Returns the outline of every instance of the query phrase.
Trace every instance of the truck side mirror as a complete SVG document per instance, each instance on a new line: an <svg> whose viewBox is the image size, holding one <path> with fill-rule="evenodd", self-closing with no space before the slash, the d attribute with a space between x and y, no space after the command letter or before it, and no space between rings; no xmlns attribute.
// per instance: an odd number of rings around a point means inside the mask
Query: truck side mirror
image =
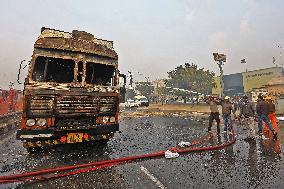
<svg viewBox="0 0 284 189"><path fill-rule="evenodd" d="M126 84L126 75L124 74L119 74L119 82L120 80L119 85L121 86L125 86Z"/></svg>
<svg viewBox="0 0 284 189"><path fill-rule="evenodd" d="M126 95L126 87L125 89L126 83L126 75L124 74L119 74L119 78L120 94L120 103L124 103L126 101L125 97L126 97L125 93Z"/></svg>
<svg viewBox="0 0 284 189"><path fill-rule="evenodd" d="M22 60L20 63L19 70L18 71L17 80L18 84L22 84L20 81L21 70L24 70L31 62L32 61ZM28 62L24 65L23 67L24 62Z"/></svg>

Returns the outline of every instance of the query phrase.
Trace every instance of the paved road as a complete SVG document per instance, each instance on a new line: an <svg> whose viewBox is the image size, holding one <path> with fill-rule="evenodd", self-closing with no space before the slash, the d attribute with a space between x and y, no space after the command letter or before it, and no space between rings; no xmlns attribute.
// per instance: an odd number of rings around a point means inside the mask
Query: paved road
<svg viewBox="0 0 284 189"><path fill-rule="evenodd" d="M284 181L280 180L284 177L284 168L283 153L278 150L283 147L284 131L280 133L279 140L273 140L249 139L247 134L248 132L247 127L239 125L236 125L238 133L236 144L223 150L207 152L186 154L174 159L170 159L160 158L129 163L105 170L101 170L46 182L5 185L1 185L0 188L284 188ZM117 133L113 139L106 145L100 144L91 145L87 146L83 145L73 145L55 148L36 154L28 154L22 146L20 142L15 140L14 132L0 140L0 175L15 173L34 170L42 168L66 165L72 165L78 163L85 163L99 160L116 158L147 153L165 149L175 145L181 141L190 141L200 137L206 135L206 128L207 124L206 120L192 120L190 116L182 117L175 115L171 116L136 117L123 118L121 121L121 133ZM204 146L212 145L225 140L223 135L219 142L216 138L201 145Z"/></svg>

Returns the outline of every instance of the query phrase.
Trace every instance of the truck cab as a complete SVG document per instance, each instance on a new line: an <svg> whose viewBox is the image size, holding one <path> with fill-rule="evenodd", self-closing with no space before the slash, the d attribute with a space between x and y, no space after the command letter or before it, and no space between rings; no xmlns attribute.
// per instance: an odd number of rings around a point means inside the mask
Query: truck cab
<svg viewBox="0 0 284 189"><path fill-rule="evenodd" d="M119 82L118 56L113 47L113 42L96 38L92 34L82 31L73 30L71 33L48 28L42 28L41 33L35 43L28 74L24 84L23 101L23 111L20 128L17 132L17 139L22 140L24 145L28 150L31 149L51 145L84 142L98 140L107 140L111 138L115 132L119 130L118 118L120 89Z"/></svg>

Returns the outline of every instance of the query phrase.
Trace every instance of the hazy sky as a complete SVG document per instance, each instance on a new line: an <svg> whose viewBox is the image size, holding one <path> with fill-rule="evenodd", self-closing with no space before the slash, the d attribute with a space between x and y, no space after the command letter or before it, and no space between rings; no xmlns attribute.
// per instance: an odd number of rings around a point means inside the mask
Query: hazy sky
<svg viewBox="0 0 284 189"><path fill-rule="evenodd" d="M192 62L201 67L217 72L219 67L213 61L212 52L219 52L227 54L227 62L224 68L225 74L245 71L245 66L239 62L244 56L247 60L249 70L273 66L271 57L275 56L278 61L280 50L276 45L284 46L284 0L278 0L111 0L98 1L94 0L85 1L81 0L45 0L2 0L0 8L0 24L1 28L0 39L0 87L4 87L11 81L15 81L19 64L22 59L29 59L32 54L33 44L40 33L40 28L43 26L71 32L73 29L84 30L95 35L96 37L114 41L114 45L119 55L119 66L122 72L132 71L138 80L145 76L154 79L167 77L167 72L186 62Z"/></svg>

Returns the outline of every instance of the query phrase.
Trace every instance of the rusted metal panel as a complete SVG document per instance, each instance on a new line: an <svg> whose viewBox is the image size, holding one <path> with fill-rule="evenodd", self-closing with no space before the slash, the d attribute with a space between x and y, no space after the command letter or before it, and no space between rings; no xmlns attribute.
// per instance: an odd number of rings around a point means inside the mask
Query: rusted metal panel
<svg viewBox="0 0 284 189"><path fill-rule="evenodd" d="M50 115L53 113L54 101L54 97L52 96L31 96L26 99L28 99L27 103L28 101L27 113L30 115L41 115L39 114L46 115Z"/></svg>
<svg viewBox="0 0 284 189"><path fill-rule="evenodd" d="M28 85L25 86L25 90L26 94L30 94L29 91L32 91L32 94L61 94L68 91L68 93L74 93L74 95L75 95L79 94L77 93L84 94L92 92L96 92L95 95L98 96L118 96L119 90L119 86L99 86L88 84L84 85L86 86L82 86L78 84L70 83L66 84L54 83L50 83L46 82L46 83L35 82L31 81Z"/></svg>
<svg viewBox="0 0 284 189"><path fill-rule="evenodd" d="M73 118L69 118L63 117L65 118L60 118L56 119L55 125L56 129L76 129L80 129L93 128L91 127L95 128L96 126L95 118L93 117L89 117Z"/></svg>
<svg viewBox="0 0 284 189"><path fill-rule="evenodd" d="M28 106L27 107L27 116L37 117L36 116L42 117L50 115L56 117L64 117L81 116L83 115L88 116L92 116L102 114L115 114L117 108L118 100L119 96L107 96L107 93L98 93L94 92L84 95L78 91L76 92L72 92L69 94L66 92L53 91L53 94L44 92L46 90L41 90L36 93L27 97Z"/></svg>
<svg viewBox="0 0 284 189"><path fill-rule="evenodd" d="M87 96L63 96L58 98L56 104L55 113L62 116L62 115L67 114L92 114L97 114L99 110L99 100L97 97Z"/></svg>
<svg viewBox="0 0 284 189"><path fill-rule="evenodd" d="M95 54L115 59L119 58L118 57L117 53L114 51L113 46L113 42L95 38L92 34L83 31L79 31L75 30L71 33L61 31L47 28L43 28L41 34L37 40L34 46L36 48L54 49L81 52Z"/></svg>
<svg viewBox="0 0 284 189"><path fill-rule="evenodd" d="M37 40L34 46L36 48L48 48L62 50L67 50L79 52L90 53L108 57L116 59L118 58L118 56L114 50L109 49L105 46L91 42L87 41L80 41L72 39L58 38L43 38Z"/></svg>
<svg viewBox="0 0 284 189"><path fill-rule="evenodd" d="M94 62L102 64L112 65L117 66L119 60L115 59L92 54L84 54L79 52L65 51L57 51L50 49L46 49L36 48L34 51L34 52L38 58L38 56L50 57L68 59L70 59L78 61L82 60L82 56L86 62Z"/></svg>

